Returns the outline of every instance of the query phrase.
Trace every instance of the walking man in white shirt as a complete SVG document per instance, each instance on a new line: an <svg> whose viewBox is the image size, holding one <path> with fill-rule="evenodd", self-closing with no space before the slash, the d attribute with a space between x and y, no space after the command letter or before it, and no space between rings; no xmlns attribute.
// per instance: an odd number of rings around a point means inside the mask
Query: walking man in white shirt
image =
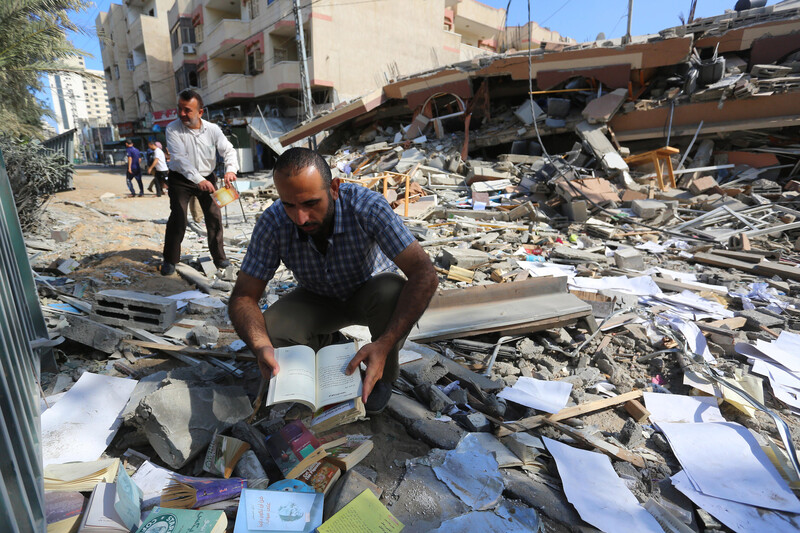
<svg viewBox="0 0 800 533"><path fill-rule="evenodd" d="M161 275L173 274L180 258L181 244L186 230L188 204L191 197L197 197L204 214L208 236L209 250L215 265L220 269L231 265L226 258L223 243L223 230L220 208L214 203L211 193L216 192L216 178L214 174L217 152L223 157L225 166L224 185L229 186L235 179L239 168L235 150L217 125L203 120L203 99L196 91L186 90L179 94L178 107L178 119L170 123L166 129L167 147L171 155L169 166L169 193L171 211L166 230Z"/></svg>
<svg viewBox="0 0 800 533"><path fill-rule="evenodd" d="M148 146L153 152L153 161L147 170L148 174L153 174L155 178L156 195L160 197L165 186L168 173L168 168L165 155L161 148L160 143L150 139ZM151 190L149 186L147 190Z"/></svg>

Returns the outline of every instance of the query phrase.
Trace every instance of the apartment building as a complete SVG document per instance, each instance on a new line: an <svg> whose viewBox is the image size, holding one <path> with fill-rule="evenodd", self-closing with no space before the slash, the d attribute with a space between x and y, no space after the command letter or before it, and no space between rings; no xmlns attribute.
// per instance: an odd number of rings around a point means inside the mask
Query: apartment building
<svg viewBox="0 0 800 533"><path fill-rule="evenodd" d="M124 5L110 4L108 12L101 12L96 19L96 29L100 45L112 117L121 137L141 137L152 133L168 123L167 114L174 111L176 94L172 63L167 13L174 0L124 0Z"/></svg>
<svg viewBox="0 0 800 533"><path fill-rule="evenodd" d="M490 7L474 0L387 0L379 2L344 2L333 0L300 1L310 84L315 104L333 103L363 95L397 77L496 52L504 36L505 10ZM224 0L178 0L169 11L173 65L178 90L189 87L198 88L210 108L248 105L256 100L289 115L299 109L300 71L292 0L246 0L239 2Z"/></svg>

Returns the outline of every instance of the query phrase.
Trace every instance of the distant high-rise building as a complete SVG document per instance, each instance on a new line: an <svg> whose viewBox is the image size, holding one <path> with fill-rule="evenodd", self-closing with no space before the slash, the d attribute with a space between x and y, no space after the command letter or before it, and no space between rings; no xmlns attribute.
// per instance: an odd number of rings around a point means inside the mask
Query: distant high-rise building
<svg viewBox="0 0 800 533"><path fill-rule="evenodd" d="M48 74L49 86L53 108L54 118L56 122L56 130L59 134L74 128L108 126L111 122L110 109L106 86L102 71L86 69L84 57L75 57L65 62L67 66L74 67L97 76L97 78L88 78L72 72L52 73Z"/></svg>

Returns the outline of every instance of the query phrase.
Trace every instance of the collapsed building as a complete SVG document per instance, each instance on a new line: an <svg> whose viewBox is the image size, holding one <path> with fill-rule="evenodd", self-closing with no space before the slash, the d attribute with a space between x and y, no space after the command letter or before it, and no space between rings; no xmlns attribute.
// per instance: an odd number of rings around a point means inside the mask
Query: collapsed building
<svg viewBox="0 0 800 533"><path fill-rule="evenodd" d="M367 489L410 531L595 531L797 531L800 527L799 479L800 325L800 245L798 105L800 2L791 1L697 21L650 36L482 58L400 79L307 122L279 139L284 146L315 138L337 177L381 191L428 253L440 275L440 289L409 337L387 416L339 426L346 433L367 433L374 450L340 479L326 497L325 519ZM26 236L42 304L50 336L70 341L40 381L45 395L85 391L76 381L104 378L126 406L101 447L107 457L122 457L137 483L157 466L184 476L202 476L203 453L217 433L250 443L254 460L235 473L256 489L283 477L262 444L292 420L313 421L308 410L295 405L263 407L255 359L234 336L224 309L237 268L218 271L203 253L203 230L194 223L178 273L203 293L140 294L156 267L150 259L124 262L88 252L81 262L59 258L70 249L63 234ZM244 257L256 216L278 198L268 172L249 179L241 207L227 213L226 248L235 265ZM67 222L84 218L126 230L131 222L109 215L101 199L95 207L64 202L56 207ZM263 296L265 306L296 286L290 271L281 268ZM47 418L46 461L66 454L57 439L60 420ZM230 497L214 504L234 520L240 501ZM344 335L368 343L369 335L348 327Z"/></svg>

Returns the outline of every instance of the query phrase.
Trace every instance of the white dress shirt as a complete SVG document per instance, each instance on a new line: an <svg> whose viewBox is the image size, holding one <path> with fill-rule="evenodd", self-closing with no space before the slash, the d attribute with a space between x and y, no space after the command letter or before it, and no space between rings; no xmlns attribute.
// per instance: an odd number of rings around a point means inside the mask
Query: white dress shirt
<svg viewBox="0 0 800 533"><path fill-rule="evenodd" d="M157 161L155 166L155 170L160 172L169 171L164 152L160 148L156 147L154 150L154 157Z"/></svg>
<svg viewBox="0 0 800 533"><path fill-rule="evenodd" d="M217 125L201 119L201 127L197 129L189 129L179 119L175 119L166 128L166 139L171 158L168 164L170 169L181 174L194 183L199 184L207 176L213 172L216 166L216 155L218 151L224 160L225 172L238 172L239 168L236 151Z"/></svg>

